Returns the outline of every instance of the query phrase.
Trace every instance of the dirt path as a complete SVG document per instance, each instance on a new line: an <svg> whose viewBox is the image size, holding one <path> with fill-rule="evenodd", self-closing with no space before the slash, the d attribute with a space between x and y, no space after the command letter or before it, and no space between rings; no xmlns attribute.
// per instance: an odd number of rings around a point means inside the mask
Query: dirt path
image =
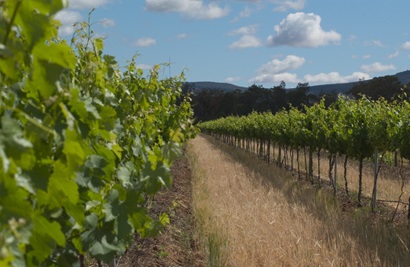
<svg viewBox="0 0 410 267"><path fill-rule="evenodd" d="M151 209L151 214L160 214L164 212L168 214L170 219L170 225L167 226L164 232L155 238L142 239L136 239L134 244L121 259L118 266L123 267L196 267L204 266L203 257L200 251L194 227L194 219L192 207L191 181L192 177L191 172L189 168L187 159L184 157L175 162L172 168L173 184L171 189L160 192L155 198L154 205Z"/></svg>
<svg viewBox="0 0 410 267"><path fill-rule="evenodd" d="M188 154L192 157L194 176L193 194L195 212L203 239L208 242L208 253L215 258L214 266L386 266L407 266L410 262L408 247L408 232L401 232L377 223L372 225L369 222L369 211L364 209L346 212L338 200L323 190L316 190L306 183L299 181L288 172L269 165L242 151L236 150L205 136L200 135L189 143Z"/></svg>

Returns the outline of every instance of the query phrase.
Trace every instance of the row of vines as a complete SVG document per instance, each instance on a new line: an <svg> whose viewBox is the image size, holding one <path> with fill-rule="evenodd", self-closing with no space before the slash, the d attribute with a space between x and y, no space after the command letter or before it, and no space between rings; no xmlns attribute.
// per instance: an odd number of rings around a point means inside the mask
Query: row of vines
<svg viewBox="0 0 410 267"><path fill-rule="evenodd" d="M182 76L159 80L159 66L154 67L148 75L136 67L136 58L131 59L126 67L120 69L114 57L103 53L103 39L95 38L89 22L77 23L77 30L70 43L58 38L59 22L54 20L54 15L64 8L62 0L0 0L0 242L0 266L84 266L87 255L110 264L117 255L121 255L132 241L135 233L143 237L156 234L169 220L165 214L153 219L148 214L149 202L157 191L172 184L169 167L181 151L181 145L196 133L191 121L192 111L188 99L181 97Z"/></svg>
<svg viewBox="0 0 410 267"><path fill-rule="evenodd" d="M336 157L344 157L344 185L346 193L349 193L346 171L348 159L358 160L359 166L358 192L357 197L358 205L362 206L362 195L363 165L364 161L374 162L374 177L371 206L374 211L376 207L377 199L377 183L381 164L387 155L395 155L397 166L400 158L400 174L402 182L402 188L398 203L401 203L405 179L401 173L403 166L403 159L410 160L410 104L406 100L401 101L389 102L382 99L375 101L370 100L364 97L358 100L354 100L340 96L334 103L326 107L323 101L302 110L294 108L273 114L269 113L255 113L242 117L231 116L199 124L200 129L206 133L212 134L235 146L258 153L269 161L276 161L279 165L283 165L284 154L291 153L291 168L296 170L301 177L301 168L305 169L306 178L314 182L312 157L315 152L318 160L319 170L317 183L321 183L320 170L320 156L325 152L329 159L329 178L335 194L338 186L336 172L332 172L336 166ZM274 147L278 152L277 158L270 155ZM294 151L296 151L297 168L293 166ZM305 164L300 164L300 158L304 156Z"/></svg>

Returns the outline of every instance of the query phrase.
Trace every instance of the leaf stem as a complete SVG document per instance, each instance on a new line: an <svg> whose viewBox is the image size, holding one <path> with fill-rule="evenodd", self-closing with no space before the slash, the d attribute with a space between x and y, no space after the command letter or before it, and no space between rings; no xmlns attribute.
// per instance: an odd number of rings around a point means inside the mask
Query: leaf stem
<svg viewBox="0 0 410 267"><path fill-rule="evenodd" d="M7 27L6 33L4 39L3 44L6 45L8 41L10 32L11 32L11 29L14 23L14 21L17 15L18 10L22 2L22 0L18 0L16 4L16 6L13 13L11 20Z"/></svg>

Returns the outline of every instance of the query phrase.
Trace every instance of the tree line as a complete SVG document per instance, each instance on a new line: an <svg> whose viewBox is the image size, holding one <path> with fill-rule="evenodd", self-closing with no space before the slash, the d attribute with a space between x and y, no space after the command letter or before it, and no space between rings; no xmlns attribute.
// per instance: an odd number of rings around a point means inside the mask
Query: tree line
<svg viewBox="0 0 410 267"><path fill-rule="evenodd" d="M183 92L191 94L192 104L196 121L206 121L228 116L242 116L247 115L254 111L257 112L270 112L274 114L282 110L288 110L292 107L302 110L304 106L311 106L323 99L325 106L329 106L337 100L339 92L334 92L322 93L318 95L310 93L310 83L299 83L295 89L286 89L286 83L282 81L280 84L271 88L265 88L261 85L253 84L244 91L240 90L227 91L211 89L207 89L196 92L191 84L185 83L183 87ZM372 100L376 100L382 98L388 101L392 101L401 98L406 98L409 93L410 85L403 85L396 76L385 76L366 81L361 81L355 84L346 94L352 98L358 99L363 95Z"/></svg>

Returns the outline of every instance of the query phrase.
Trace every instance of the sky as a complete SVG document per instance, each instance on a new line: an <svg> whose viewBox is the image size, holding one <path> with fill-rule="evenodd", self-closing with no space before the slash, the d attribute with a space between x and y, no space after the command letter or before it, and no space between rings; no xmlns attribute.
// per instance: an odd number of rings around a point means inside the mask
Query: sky
<svg viewBox="0 0 410 267"><path fill-rule="evenodd" d="M125 67L134 55L138 55L136 60L139 67L147 71L156 64L163 64L160 74L165 78L185 73L186 80L190 82L208 81L217 82L226 82L245 87L255 84L270 88L284 81L288 89L294 87L299 83L308 83L312 85L349 82L392 74L410 69L410 0L219 0L215 1L199 0L66 0L68 7L55 16L62 22L59 32L61 37L70 39L74 32L73 23L87 20L88 13L94 8L91 18L95 35L104 38L105 46L105 53L115 56L121 67Z"/></svg>

